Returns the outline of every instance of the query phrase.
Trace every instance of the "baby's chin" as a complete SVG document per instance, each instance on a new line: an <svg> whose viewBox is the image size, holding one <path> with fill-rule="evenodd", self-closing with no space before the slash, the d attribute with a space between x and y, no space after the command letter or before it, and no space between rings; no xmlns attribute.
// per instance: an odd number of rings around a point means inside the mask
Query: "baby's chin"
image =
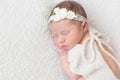
<svg viewBox="0 0 120 80"><path fill-rule="evenodd" d="M68 47L68 50L72 49L75 45L72 45Z"/></svg>

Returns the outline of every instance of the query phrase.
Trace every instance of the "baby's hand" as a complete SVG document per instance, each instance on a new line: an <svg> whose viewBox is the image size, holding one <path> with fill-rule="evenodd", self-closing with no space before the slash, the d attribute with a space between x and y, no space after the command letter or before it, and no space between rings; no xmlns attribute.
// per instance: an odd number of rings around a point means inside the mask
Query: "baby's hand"
<svg viewBox="0 0 120 80"><path fill-rule="evenodd" d="M82 77L77 80L86 80Z"/></svg>

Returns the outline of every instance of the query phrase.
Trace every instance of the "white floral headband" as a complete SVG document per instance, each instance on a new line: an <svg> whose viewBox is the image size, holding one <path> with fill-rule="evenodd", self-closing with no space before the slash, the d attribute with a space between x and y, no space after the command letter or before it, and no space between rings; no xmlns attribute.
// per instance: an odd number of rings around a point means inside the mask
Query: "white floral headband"
<svg viewBox="0 0 120 80"><path fill-rule="evenodd" d="M78 14L74 14L76 13L70 10L65 9L67 8L60 8L58 7L54 9L52 13L51 11L51 14L49 18L48 23L52 21L59 21L66 18L80 21L86 21L87 19L83 16Z"/></svg>

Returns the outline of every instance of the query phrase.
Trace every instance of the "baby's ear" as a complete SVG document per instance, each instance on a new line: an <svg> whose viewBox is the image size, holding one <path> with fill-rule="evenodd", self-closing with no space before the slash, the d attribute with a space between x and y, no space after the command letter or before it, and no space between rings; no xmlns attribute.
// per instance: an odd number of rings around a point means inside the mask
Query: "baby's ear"
<svg viewBox="0 0 120 80"><path fill-rule="evenodd" d="M81 25L82 25L84 32L87 32L88 30L88 26L86 21L83 21Z"/></svg>
<svg viewBox="0 0 120 80"><path fill-rule="evenodd" d="M85 21L83 21L81 25L82 25L83 29L86 25L87 27L87 22Z"/></svg>

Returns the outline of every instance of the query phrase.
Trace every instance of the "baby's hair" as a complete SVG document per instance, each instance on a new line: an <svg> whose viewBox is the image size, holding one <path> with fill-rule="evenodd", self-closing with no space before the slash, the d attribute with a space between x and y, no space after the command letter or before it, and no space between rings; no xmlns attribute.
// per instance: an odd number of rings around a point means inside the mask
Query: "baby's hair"
<svg viewBox="0 0 120 80"><path fill-rule="evenodd" d="M74 1L64 1L55 6L55 9L57 7L61 8L65 8L74 12L77 14L84 16L86 19L87 17L87 15L83 7L78 3Z"/></svg>

